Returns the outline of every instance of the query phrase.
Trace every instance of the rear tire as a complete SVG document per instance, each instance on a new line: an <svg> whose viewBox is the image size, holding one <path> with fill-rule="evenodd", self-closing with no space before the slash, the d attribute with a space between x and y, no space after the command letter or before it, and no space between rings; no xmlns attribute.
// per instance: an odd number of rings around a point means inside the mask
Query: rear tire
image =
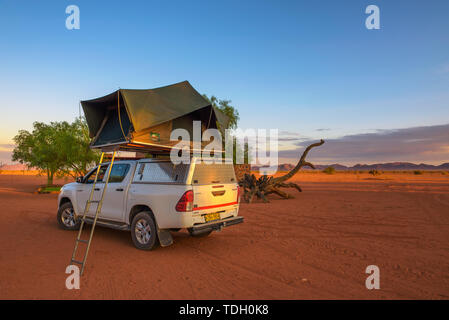
<svg viewBox="0 0 449 320"><path fill-rule="evenodd" d="M189 232L190 236L194 237L198 237L198 238L202 237L206 237L211 234L213 230L211 230L197 234L195 234L193 233L193 229L191 228L187 228L188 232Z"/></svg>
<svg viewBox="0 0 449 320"><path fill-rule="evenodd" d="M80 226L81 221L76 216L71 202L68 202L61 205L58 210L57 216L57 220L60 227L65 230L78 230Z"/></svg>
<svg viewBox="0 0 449 320"><path fill-rule="evenodd" d="M157 228L152 213L148 211L142 211L134 216L131 225L131 234L132 240L136 248L143 250L151 250L158 245L158 241Z"/></svg>

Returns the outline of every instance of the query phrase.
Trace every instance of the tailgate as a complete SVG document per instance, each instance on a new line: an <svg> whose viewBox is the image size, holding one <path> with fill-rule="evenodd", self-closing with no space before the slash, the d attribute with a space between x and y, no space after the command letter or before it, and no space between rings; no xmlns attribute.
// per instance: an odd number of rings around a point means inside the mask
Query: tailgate
<svg viewBox="0 0 449 320"><path fill-rule="evenodd" d="M216 212L225 210L233 210L238 204L237 195L238 197L238 189L237 184L214 184L210 185L193 185L194 198L193 211L195 213L205 213Z"/></svg>
<svg viewBox="0 0 449 320"><path fill-rule="evenodd" d="M223 219L233 216L237 216L238 212L238 188L232 163L207 164L203 163L195 163L191 182L194 195L193 198L193 215L196 223L203 223L216 220Z"/></svg>

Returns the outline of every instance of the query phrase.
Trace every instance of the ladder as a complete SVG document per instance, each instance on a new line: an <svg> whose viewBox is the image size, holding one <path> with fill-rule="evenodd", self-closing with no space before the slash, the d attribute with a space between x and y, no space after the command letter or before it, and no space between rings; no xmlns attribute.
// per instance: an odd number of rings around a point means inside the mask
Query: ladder
<svg viewBox="0 0 449 320"><path fill-rule="evenodd" d="M81 223L78 234L76 239L74 248L70 264L77 264L81 265L81 270L80 275L82 275L84 270L89 250L92 240L94 231L99 214L100 214L104 198L107 188L111 171L113 166L114 160L116 155L116 151L113 151L112 158L107 171L106 178L104 181L104 187L99 201L93 201L94 190L97 182L98 177L104 158L105 152L102 152L100 160L98 167L96 171L95 179L92 185L92 189L88 200L85 207L83 215L81 219ZM86 216L89 211L91 203L97 203L97 207L94 219L92 225L89 238L88 240L81 239L83 228L86 220ZM83 258L82 262L77 260L75 258L79 243L87 244Z"/></svg>

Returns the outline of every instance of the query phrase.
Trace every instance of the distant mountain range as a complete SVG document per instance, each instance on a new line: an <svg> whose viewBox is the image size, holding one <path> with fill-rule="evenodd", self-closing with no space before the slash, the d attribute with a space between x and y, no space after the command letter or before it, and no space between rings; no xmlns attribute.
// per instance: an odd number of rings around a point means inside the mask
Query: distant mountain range
<svg viewBox="0 0 449 320"><path fill-rule="evenodd" d="M418 170L449 170L449 162L441 164L436 166L422 163L421 164L417 164L406 162L394 162L390 163L364 164L357 164L353 166L347 166L339 164L319 165L315 165L317 170L323 170L330 166L334 168L338 171L368 171L373 169L383 171L395 171ZM21 164L13 164L0 167L0 170L9 170L13 171L24 170L30 170L25 165ZM293 169L295 165L289 164L282 164L278 166L278 171L289 171ZM258 170L261 166L252 166L252 170ZM300 170L307 170L311 168L305 167ZM36 170L35 168L31 168L31 170Z"/></svg>
<svg viewBox="0 0 449 320"><path fill-rule="evenodd" d="M449 170L449 163L444 163L440 165L432 165L421 163L422 164L417 164L406 162L394 162L390 163L364 164L357 164L353 166L347 166L339 164L319 165L315 165L317 170L323 170L328 167L332 167L339 171L361 171L370 170L393 171L420 170ZM278 166L278 171L289 171L293 169L296 165L288 164L282 164ZM257 170L261 167L257 166L252 166L252 170ZM310 169L306 167L302 169Z"/></svg>

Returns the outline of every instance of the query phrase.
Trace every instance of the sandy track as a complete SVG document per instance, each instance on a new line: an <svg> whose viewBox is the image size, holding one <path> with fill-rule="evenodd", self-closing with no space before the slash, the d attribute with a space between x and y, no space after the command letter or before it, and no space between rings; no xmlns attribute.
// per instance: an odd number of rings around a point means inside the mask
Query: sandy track
<svg viewBox="0 0 449 320"><path fill-rule="evenodd" d="M112 299L317 299L321 298L378 299L449 299L449 176L424 175L419 177L396 174L373 179L368 175L347 175L300 174L296 178L302 180L303 194L292 192L297 198L290 200L281 200L273 196L269 204L257 203L241 206L241 215L245 216L245 224L232 227L203 239L190 238L184 230L174 233L174 245L149 252L140 251L134 248L129 233L97 227L80 291L70 291L65 288L65 270L70 258L76 233L58 229L55 217L57 205L55 195L38 195L31 192L45 180L41 177L0 175L0 298L5 299ZM381 290L368 291L365 287L365 267L371 264L379 265L381 273Z"/></svg>

